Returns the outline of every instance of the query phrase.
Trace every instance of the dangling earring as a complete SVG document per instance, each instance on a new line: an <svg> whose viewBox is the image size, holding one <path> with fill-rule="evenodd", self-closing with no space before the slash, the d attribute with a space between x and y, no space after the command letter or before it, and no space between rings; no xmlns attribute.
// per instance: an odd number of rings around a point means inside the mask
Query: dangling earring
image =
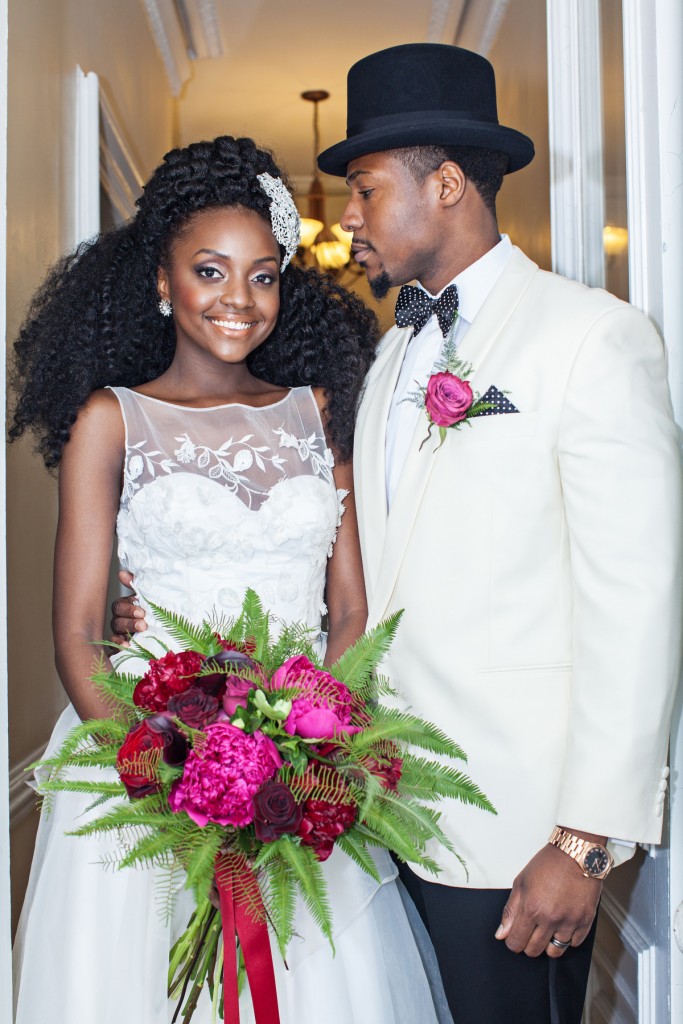
<svg viewBox="0 0 683 1024"><path fill-rule="evenodd" d="M170 301L166 298L161 298L158 303L159 312L160 312L162 316L167 317L172 314L172 306Z"/></svg>

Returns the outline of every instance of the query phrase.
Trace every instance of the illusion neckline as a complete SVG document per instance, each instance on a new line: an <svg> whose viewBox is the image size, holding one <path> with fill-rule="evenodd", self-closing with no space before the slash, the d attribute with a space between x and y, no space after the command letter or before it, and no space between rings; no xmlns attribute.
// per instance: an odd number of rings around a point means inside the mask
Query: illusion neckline
<svg viewBox="0 0 683 1024"><path fill-rule="evenodd" d="M234 402L227 403L206 407L193 407L182 405L153 397L127 387L123 387L120 389L128 392L133 395L158 404L181 410L185 412L201 412L221 410L232 408L240 408L247 409L253 412L265 411L276 408L289 400L297 388L291 387L285 396L276 402L261 406L252 406L246 403Z"/></svg>

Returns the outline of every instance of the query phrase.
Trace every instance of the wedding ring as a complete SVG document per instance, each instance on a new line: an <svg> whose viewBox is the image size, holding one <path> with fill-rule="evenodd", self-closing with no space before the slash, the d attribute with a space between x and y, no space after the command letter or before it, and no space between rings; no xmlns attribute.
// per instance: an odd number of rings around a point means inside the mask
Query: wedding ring
<svg viewBox="0 0 683 1024"><path fill-rule="evenodd" d="M566 950L571 944L571 942L565 942L560 940L553 936L550 940L550 943L559 949Z"/></svg>

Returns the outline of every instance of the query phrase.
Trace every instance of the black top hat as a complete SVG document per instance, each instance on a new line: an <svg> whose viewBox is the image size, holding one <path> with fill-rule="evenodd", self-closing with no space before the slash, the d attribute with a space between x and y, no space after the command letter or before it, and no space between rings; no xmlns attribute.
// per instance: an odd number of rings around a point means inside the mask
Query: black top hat
<svg viewBox="0 0 683 1024"><path fill-rule="evenodd" d="M533 142L521 132L498 124L494 72L490 63L478 53L450 45L419 43L391 47L365 57L352 66L348 74L347 138L324 151L318 158L319 169L332 175L345 176L348 163L358 157L388 149L423 145L468 146L505 152L509 159L507 174L528 165L534 155Z"/></svg>

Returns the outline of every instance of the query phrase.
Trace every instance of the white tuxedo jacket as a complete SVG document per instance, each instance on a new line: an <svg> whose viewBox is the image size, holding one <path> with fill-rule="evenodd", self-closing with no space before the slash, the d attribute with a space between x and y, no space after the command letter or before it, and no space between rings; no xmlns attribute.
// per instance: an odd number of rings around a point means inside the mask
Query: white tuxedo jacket
<svg viewBox="0 0 683 1024"><path fill-rule="evenodd" d="M355 450L356 492L371 625L401 607L406 611L386 665L403 701L461 743L469 757L467 770L496 806L497 816L447 800L441 822L467 864L468 878L455 858L438 846L430 849L443 870L437 882L504 889L544 843L555 824L638 841L656 842L660 839L669 718L680 661L682 484L678 430L672 418L662 342L645 316L612 296L543 271L517 249L461 343L458 354L473 365L472 385L481 394L494 384L520 412L478 418L449 433L437 452L438 432L418 451L427 430L426 416L420 419L388 517L385 496L385 441L387 414L411 330L394 328L386 334L369 377L359 412Z"/></svg>

